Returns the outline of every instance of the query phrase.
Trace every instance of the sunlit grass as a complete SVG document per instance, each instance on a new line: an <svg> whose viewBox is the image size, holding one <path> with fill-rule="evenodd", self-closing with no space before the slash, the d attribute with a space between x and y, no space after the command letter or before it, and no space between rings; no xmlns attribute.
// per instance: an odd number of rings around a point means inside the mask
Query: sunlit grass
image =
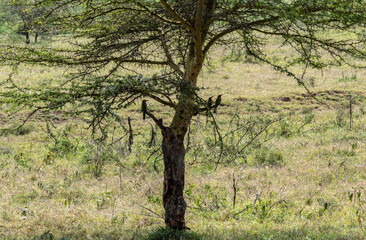
<svg viewBox="0 0 366 240"><path fill-rule="evenodd" d="M14 132L0 131L0 238L12 238L67 239L283 239L363 239L366 216L363 199L366 180L366 129L365 104L366 78L363 70L353 70L347 67L331 68L320 71L310 70L306 78L312 85L311 90L323 104L309 97L306 91L290 78L275 72L271 67L246 60L240 61L222 60L221 49L217 49L213 54L209 65L200 77L200 87L204 87L203 96L208 97L223 94L223 103L215 116L223 135L234 129L236 124L250 116L279 118L282 114L283 120L271 126L271 134L267 141L262 138L233 159L228 158L215 169L220 156L219 145L214 145L213 129L204 115L193 118L190 146L193 148L187 153L187 167L185 194L188 205L186 216L187 224L192 230L182 234L163 229L162 184L163 180L162 160L158 153L152 154L160 145L159 133L155 145L148 147L152 129L147 121L143 121L138 104L120 112L124 119L131 116L135 135L131 155L126 150L127 138L122 138L113 153L101 168L101 175L96 178L94 160L98 153L103 154L90 139L88 126L80 120L63 116L51 119L57 128L52 130L61 144L48 136L44 115L37 115L22 129ZM13 80L31 85L35 82L47 84L51 81L59 81L67 69L53 70L35 66L28 66L19 70ZM353 127L349 127L349 94L357 98L353 110ZM172 115L152 100L149 106L167 119ZM110 130L115 140L123 136L124 131L116 125L111 125ZM362 192L360 198L350 202L350 193ZM234 207L233 176L237 187L236 202ZM62 132L66 125L71 126L71 132L63 136ZM0 72L1 80L7 77L9 68ZM239 134L234 133L232 142L234 146ZM304 125L307 116L313 116L312 121ZM302 67L298 66L295 70L300 74ZM117 164L115 158L121 161L122 165ZM229 136L224 140L231 143ZM29 111L24 109L21 116ZM11 124L17 125L14 119Z"/></svg>

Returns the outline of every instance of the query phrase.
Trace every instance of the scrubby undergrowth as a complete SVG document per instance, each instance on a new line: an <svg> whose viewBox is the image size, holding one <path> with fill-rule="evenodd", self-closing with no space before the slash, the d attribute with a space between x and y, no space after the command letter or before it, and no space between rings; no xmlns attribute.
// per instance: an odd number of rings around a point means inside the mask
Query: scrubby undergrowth
<svg viewBox="0 0 366 240"><path fill-rule="evenodd" d="M0 109L1 122L0 137L0 238L11 239L203 239L361 239L365 237L365 206L366 129L365 74L361 71L356 72L347 68L328 69L320 78L319 73L310 71L307 80L312 84L316 99L312 98L292 80L239 54L222 59L218 48L217 56L203 72L201 81L207 98L223 93L223 104L215 115L221 136L215 131L211 120L202 115L194 119L187 142L187 173L185 194L188 205L187 225L193 230L181 233L164 229L162 201L162 159L159 151L160 133L143 119L137 105L119 113L126 124L127 115L131 117L134 134L134 141L130 153L128 134L119 124L111 122L108 139L101 143L92 140L86 125L80 119L70 118L61 113L37 114L22 128L12 131L8 127L17 126L16 120L9 126L5 121L5 108ZM31 81L42 81L44 75L57 77L58 72L50 72L35 66L18 72L18 79L28 79L27 71L32 71ZM171 118L157 104L151 103L155 111L166 119ZM350 100L352 100L352 124L350 125ZM23 118L28 111L23 111L18 118Z"/></svg>

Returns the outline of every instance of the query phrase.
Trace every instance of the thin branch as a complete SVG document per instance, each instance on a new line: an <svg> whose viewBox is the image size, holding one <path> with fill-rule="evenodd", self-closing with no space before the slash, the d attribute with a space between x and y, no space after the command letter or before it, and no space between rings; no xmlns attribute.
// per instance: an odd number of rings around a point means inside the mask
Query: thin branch
<svg viewBox="0 0 366 240"><path fill-rule="evenodd" d="M150 93L146 91L137 89L131 89L131 92L138 93L142 94L143 95L151 98L162 104L170 107L174 109L176 109L176 104L172 103L174 102L169 101L169 102L162 99L157 96Z"/></svg>
<svg viewBox="0 0 366 240"><path fill-rule="evenodd" d="M277 15L276 17L272 17L267 19L264 19L256 21L249 23L240 24L231 28L226 29L214 36L206 45L203 51L205 55L209 50L218 40L227 35L234 32L239 30L243 30L247 29L252 26L265 24L266 23L274 21L279 19L279 17Z"/></svg>
<svg viewBox="0 0 366 240"><path fill-rule="evenodd" d="M162 219L164 219L164 217L163 217L157 213L150 209L143 206L139 204L138 206L139 206L144 209L152 213Z"/></svg>
<svg viewBox="0 0 366 240"><path fill-rule="evenodd" d="M148 65L169 65L169 61L160 61L144 59L124 59L120 57L110 57L98 59L94 59L88 58L91 60L75 59L75 55L68 56L52 55L52 49L42 48L44 49L35 49L23 47L12 47L11 49L7 49L21 53L24 53L30 50L32 54L22 55L16 60L13 55L5 55L1 54L1 62L9 61L14 63L14 61L21 62L44 64L50 64L73 65L71 66L80 65L92 64L103 63L109 63L113 61L117 63L145 64ZM77 53L81 54L83 52L79 52L62 50L56 52L59 53L66 54ZM0 45L0 48L6 49L8 47L7 45ZM44 54L47 53L47 55Z"/></svg>
<svg viewBox="0 0 366 240"><path fill-rule="evenodd" d="M166 0L160 0L160 1L168 12L177 20L189 30L193 33L195 32L195 29L191 26L189 22L182 17L168 4Z"/></svg>
<svg viewBox="0 0 366 240"><path fill-rule="evenodd" d="M140 3L137 3L137 5L141 7L151 14L151 15L160 20L169 24L179 25L179 22L175 22L165 18L157 14L144 5Z"/></svg>
<svg viewBox="0 0 366 240"><path fill-rule="evenodd" d="M235 12L235 11L248 6L246 5L248 4L241 4L243 5L238 5L219 14L217 14L210 19L203 27L203 30L205 30L209 28L214 22L219 20L221 16L227 16L227 15Z"/></svg>
<svg viewBox="0 0 366 240"><path fill-rule="evenodd" d="M166 129L166 128L163 124L163 123L162 119L157 119L150 111L146 110L146 114L151 118L153 119L153 120L162 131L165 131Z"/></svg>
<svg viewBox="0 0 366 240"><path fill-rule="evenodd" d="M277 122L282 120L282 118L280 118L278 119L273 121L267 125L257 133L253 136L253 137L242 149L237 152L237 154L241 154L247 147L253 143L255 139L256 139L264 132L273 124Z"/></svg>
<svg viewBox="0 0 366 240"><path fill-rule="evenodd" d="M179 66L174 63L171 53L170 53L168 45L166 44L166 40L162 35L161 44L162 42L162 47L164 51L168 61L167 61L169 66L174 70L175 70L182 78L184 74L179 67Z"/></svg>

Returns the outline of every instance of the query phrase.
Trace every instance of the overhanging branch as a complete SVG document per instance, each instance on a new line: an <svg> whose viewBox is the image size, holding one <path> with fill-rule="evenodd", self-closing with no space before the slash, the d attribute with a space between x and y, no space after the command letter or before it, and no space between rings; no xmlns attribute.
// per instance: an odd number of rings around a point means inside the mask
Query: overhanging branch
<svg viewBox="0 0 366 240"><path fill-rule="evenodd" d="M247 23L239 24L230 28L228 28L219 33L212 38L206 45L203 50L204 54L208 54L207 53L212 46L220 39L229 34L239 30L246 30L253 26L267 24L265 23L272 22L279 19L278 15L273 17L267 19L263 19L252 22Z"/></svg>
<svg viewBox="0 0 366 240"><path fill-rule="evenodd" d="M146 6L140 3L138 3L136 4L144 9L154 17L166 23L170 24L179 25L179 22L175 22L165 18L164 17L157 14L151 10Z"/></svg>
<svg viewBox="0 0 366 240"><path fill-rule="evenodd" d="M195 29L191 26L189 22L182 17L168 4L166 0L160 0L160 1L167 11L178 21L189 30L193 33L195 32Z"/></svg>

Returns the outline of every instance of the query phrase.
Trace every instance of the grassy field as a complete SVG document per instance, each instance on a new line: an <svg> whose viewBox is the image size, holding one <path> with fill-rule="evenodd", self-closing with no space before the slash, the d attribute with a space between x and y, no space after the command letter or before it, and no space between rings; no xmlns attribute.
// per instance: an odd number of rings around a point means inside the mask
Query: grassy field
<svg viewBox="0 0 366 240"><path fill-rule="evenodd" d="M6 106L0 106L0 239L288 239L362 239L366 238L366 113L366 75L364 70L356 70L346 67L329 68L322 72L310 70L305 78L316 98L309 97L308 93L292 79L276 72L271 68L235 51L224 58L221 53L231 49L216 49L200 78L203 96L208 97L223 93L223 104L215 115L223 140L223 145L219 144L211 123L203 116L194 117L190 133L187 157L185 194L188 206L186 219L191 231L180 233L164 229L162 198L163 175L160 148L160 133L154 128L157 134L155 141L151 142L151 120L143 121L138 104L120 112L124 123L131 117L134 134L134 143L130 153L127 146L128 137L118 123L110 123L110 137L104 145L91 140L89 131L81 120L58 112L52 113L52 117L41 113L31 118L25 126L15 131L9 131L6 127L13 126L27 113L26 109L10 123L5 122ZM64 70L55 70L38 67L24 67L15 77L15 81L25 81L29 84L46 82L50 79L57 80ZM150 106L166 120L172 116L154 102ZM5 79L10 70L2 68L0 78ZM278 53L278 61L292 52ZM275 43L267 50L276 53L277 48ZM302 70L302 65L292 69L299 74Z"/></svg>

